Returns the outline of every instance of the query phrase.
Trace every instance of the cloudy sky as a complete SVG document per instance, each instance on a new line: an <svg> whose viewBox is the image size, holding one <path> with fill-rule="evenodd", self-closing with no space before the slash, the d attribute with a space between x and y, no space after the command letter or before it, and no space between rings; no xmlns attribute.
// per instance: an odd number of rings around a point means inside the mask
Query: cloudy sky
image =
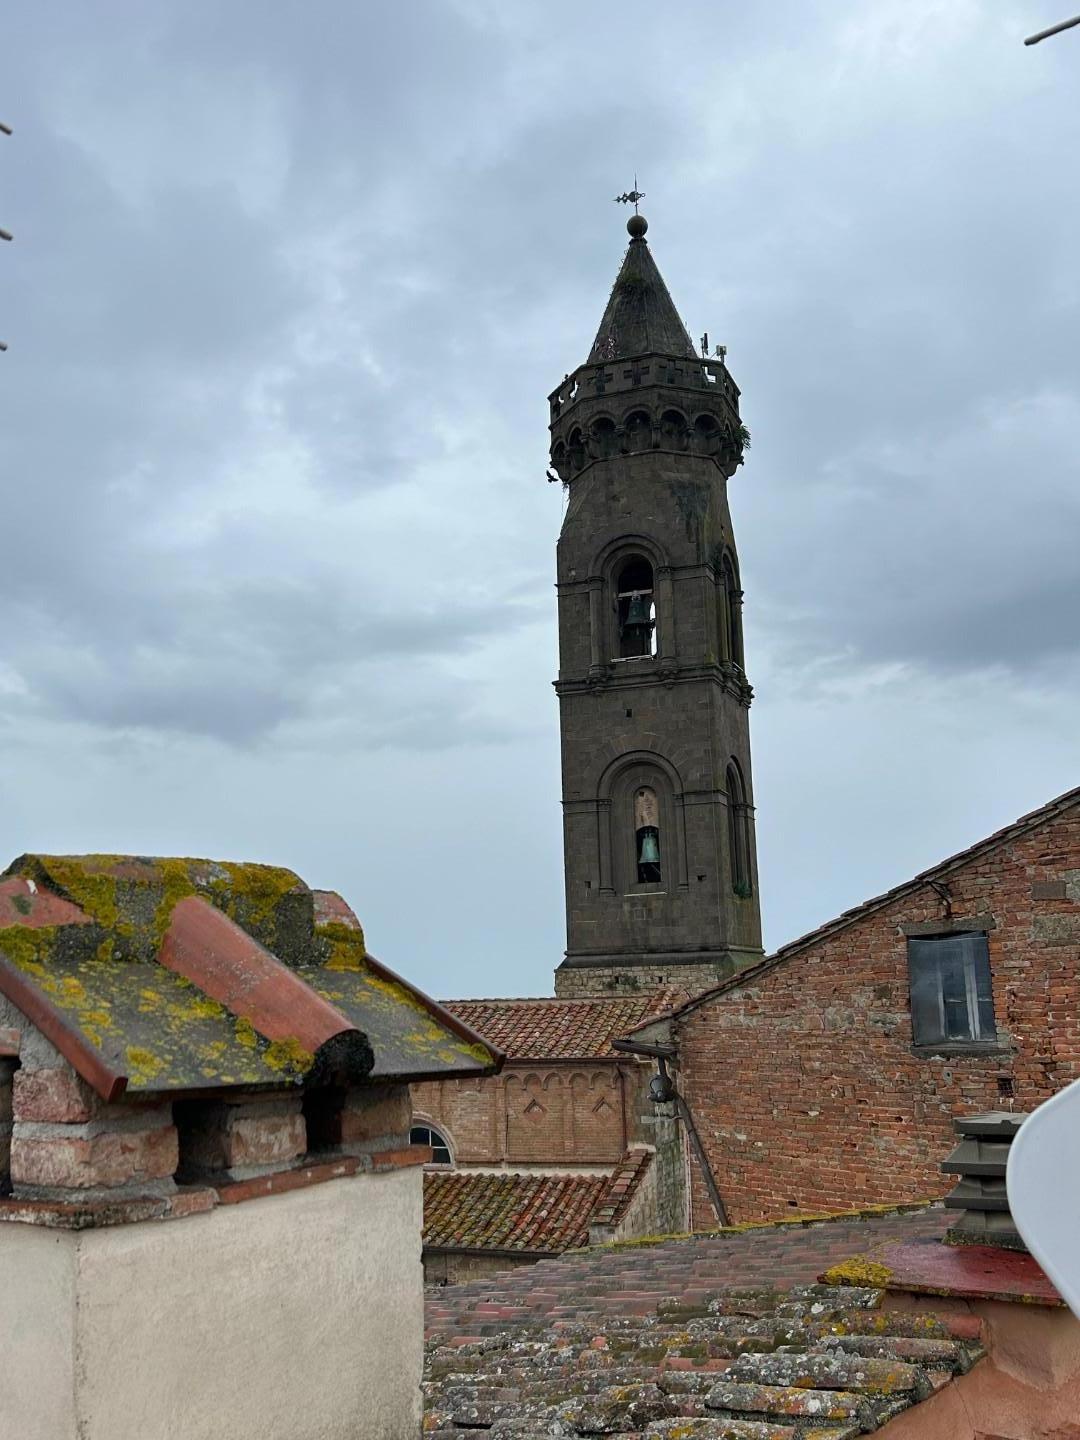
<svg viewBox="0 0 1080 1440"><path fill-rule="evenodd" d="M731 490L744 577L765 942L774 947L1079 782L1080 294L1078 186L1080 30L1025 50L1020 39L1070 11L1055 0L689 0L672 7L639 0L412 0L407 5L334 0L54 0L9 14L0 71L0 116L16 129L0 146L0 222L17 233L0 256L0 536L0 856L43 850L198 854L279 862L351 898L377 954L440 996L547 992L563 946L553 575L563 496L546 482L546 393L586 355L623 250L625 212L610 199L640 178L654 253L691 331L726 343L754 445Z"/></svg>

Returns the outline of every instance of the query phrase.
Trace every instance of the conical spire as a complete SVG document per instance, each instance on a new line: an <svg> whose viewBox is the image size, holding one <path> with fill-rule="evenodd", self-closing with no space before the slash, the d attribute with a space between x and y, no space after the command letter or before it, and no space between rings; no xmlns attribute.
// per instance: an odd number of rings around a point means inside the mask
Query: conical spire
<svg viewBox="0 0 1080 1440"><path fill-rule="evenodd" d="M650 353L684 356L696 355L692 341L677 311L644 237L648 225L643 216L633 215L627 225L631 239L589 356L589 363L625 359Z"/></svg>

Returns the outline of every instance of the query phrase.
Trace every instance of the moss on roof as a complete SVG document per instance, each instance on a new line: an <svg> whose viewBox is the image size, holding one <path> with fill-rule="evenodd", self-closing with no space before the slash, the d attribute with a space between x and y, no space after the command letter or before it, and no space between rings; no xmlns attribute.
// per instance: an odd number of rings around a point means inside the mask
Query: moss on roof
<svg viewBox="0 0 1080 1440"><path fill-rule="evenodd" d="M316 1061L295 1039L266 1037L250 1023L157 960L176 904L190 895L198 896L220 909L340 1012L343 1032L350 1025L367 1037L376 1057L372 1078L470 1073L494 1068L498 1054L458 1034L421 995L368 959L360 925L337 920L316 927L312 892L293 871L279 867L193 859L95 855L85 857L25 855L4 873L26 881L27 905L9 910L26 923L0 925L0 956L72 1032L96 1050L112 1074L126 1077L129 1093L302 1083ZM34 910L48 891L76 905L92 923L35 924ZM0 991L6 972L0 963Z"/></svg>

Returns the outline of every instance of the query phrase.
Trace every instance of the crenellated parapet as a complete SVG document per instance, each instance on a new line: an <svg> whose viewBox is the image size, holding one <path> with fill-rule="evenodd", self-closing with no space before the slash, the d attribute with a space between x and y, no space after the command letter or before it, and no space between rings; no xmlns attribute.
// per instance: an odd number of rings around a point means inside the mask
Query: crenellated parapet
<svg viewBox="0 0 1080 1440"><path fill-rule="evenodd" d="M739 417L739 390L722 360L652 353L626 360L591 361L577 368L550 396L551 464L565 484L598 460L648 451L698 455L712 459L729 479L741 462L749 436Z"/></svg>

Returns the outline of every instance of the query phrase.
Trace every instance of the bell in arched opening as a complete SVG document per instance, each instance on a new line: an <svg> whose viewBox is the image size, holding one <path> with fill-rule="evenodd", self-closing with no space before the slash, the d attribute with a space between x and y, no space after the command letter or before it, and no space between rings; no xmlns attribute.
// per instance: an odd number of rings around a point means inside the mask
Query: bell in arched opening
<svg viewBox="0 0 1080 1440"><path fill-rule="evenodd" d="M635 836L638 884L657 883L662 879L659 821L659 808L657 794L651 787L643 787L636 792L634 799Z"/></svg>
<svg viewBox="0 0 1080 1440"><path fill-rule="evenodd" d="M619 653L621 658L647 657L655 652L654 635L656 620L653 589L653 572L651 564L642 557L634 557L623 565L618 575L617 596L619 627Z"/></svg>

